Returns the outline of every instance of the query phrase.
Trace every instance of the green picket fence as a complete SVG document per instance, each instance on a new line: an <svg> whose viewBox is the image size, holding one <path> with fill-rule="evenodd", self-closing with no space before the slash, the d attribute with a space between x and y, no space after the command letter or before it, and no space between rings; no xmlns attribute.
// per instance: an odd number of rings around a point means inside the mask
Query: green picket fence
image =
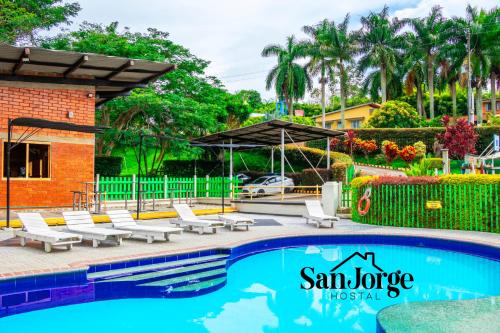
<svg viewBox="0 0 500 333"><path fill-rule="evenodd" d="M341 207L343 208L347 207L351 207L351 197L352 197L351 193L351 189L350 185L344 185L343 183L342 187L341 200Z"/></svg>
<svg viewBox="0 0 500 333"><path fill-rule="evenodd" d="M360 216L357 210L358 199L363 195L365 188L353 189L352 194L353 199L352 206L353 220L364 223L387 226L428 228L453 229L493 232L500 233L500 184L428 184L424 185L380 185L371 187L371 206L366 216ZM427 206L428 201L439 201L441 209L432 209Z"/></svg>
<svg viewBox="0 0 500 333"><path fill-rule="evenodd" d="M230 198L231 193L231 182L229 178L215 177L205 178L207 177L196 178L196 192L195 189L195 179L192 177L141 177L141 188L143 197L147 199L162 199L196 197L221 197L224 191L224 197ZM99 190L106 193L107 200L136 200L138 191L137 180L135 177L100 177L99 182ZM238 192L238 179L233 179L232 184L233 192L236 196Z"/></svg>

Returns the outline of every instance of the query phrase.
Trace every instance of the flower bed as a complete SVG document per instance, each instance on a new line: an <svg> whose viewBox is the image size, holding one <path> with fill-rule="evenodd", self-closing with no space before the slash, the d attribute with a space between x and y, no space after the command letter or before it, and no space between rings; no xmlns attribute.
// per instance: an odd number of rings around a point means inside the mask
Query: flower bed
<svg viewBox="0 0 500 333"><path fill-rule="evenodd" d="M356 177L351 183L352 191L352 217L354 221L370 224L390 226L428 228L453 229L496 232L500 233L500 175L449 175L445 176L405 177L375 176ZM357 207L358 201L368 187L371 187L371 206L367 214L362 217L358 212Z"/></svg>

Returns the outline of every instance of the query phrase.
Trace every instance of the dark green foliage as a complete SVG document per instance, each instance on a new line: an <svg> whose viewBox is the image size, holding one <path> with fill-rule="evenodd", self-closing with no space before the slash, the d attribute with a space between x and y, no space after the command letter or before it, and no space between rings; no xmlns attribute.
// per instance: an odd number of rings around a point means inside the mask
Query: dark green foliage
<svg viewBox="0 0 500 333"><path fill-rule="evenodd" d="M197 160L199 161L191 160L166 160L163 164L162 174L172 177L191 177L195 174L199 177L204 177L208 175L212 177L220 177L222 174L222 165L219 161L215 161ZM225 165L225 175L227 178L229 171L228 165Z"/></svg>
<svg viewBox="0 0 500 333"><path fill-rule="evenodd" d="M95 174L99 174L101 176L108 176L113 177L120 176L122 168L123 158L118 156L95 156L95 165L94 170Z"/></svg>

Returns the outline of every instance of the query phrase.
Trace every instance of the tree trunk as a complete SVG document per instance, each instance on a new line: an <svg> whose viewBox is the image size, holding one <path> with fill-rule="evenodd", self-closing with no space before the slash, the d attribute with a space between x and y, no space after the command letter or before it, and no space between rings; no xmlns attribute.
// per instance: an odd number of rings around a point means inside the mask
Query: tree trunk
<svg viewBox="0 0 500 333"><path fill-rule="evenodd" d="M326 87L325 68L324 64L322 65L321 80L321 95L322 115L322 127L326 129L326 90L325 92Z"/></svg>
<svg viewBox="0 0 500 333"><path fill-rule="evenodd" d="M343 129L346 128L345 123L345 118L346 98L346 79L345 70L343 65L341 61L339 64L340 83L340 87L341 113L341 127L339 127Z"/></svg>
<svg viewBox="0 0 500 333"><path fill-rule="evenodd" d="M387 99L387 77L386 68L385 64L381 64L380 67L381 88L381 95L382 103L385 103Z"/></svg>
<svg viewBox="0 0 500 333"><path fill-rule="evenodd" d="M496 115L497 111L496 104L496 76L494 72L492 72L490 76L490 86L491 98L490 102L491 104L491 108L493 115Z"/></svg>
<svg viewBox="0 0 500 333"><path fill-rule="evenodd" d="M456 91L456 81L451 81L449 84L450 93L452 101L452 114L454 119L456 120L457 116L457 110Z"/></svg>
<svg viewBox="0 0 500 333"><path fill-rule="evenodd" d="M288 93L286 89L284 95L286 105L287 105L289 117L289 121L291 122L293 118L292 117L293 102Z"/></svg>
<svg viewBox="0 0 500 333"><path fill-rule="evenodd" d="M428 77L429 97L429 103L430 117L432 120L435 116L434 109L434 94L433 69L433 62L431 57L429 57L427 65L428 65L427 72Z"/></svg>
<svg viewBox="0 0 500 333"><path fill-rule="evenodd" d="M481 126L483 118L482 113L482 93L481 82L479 81L476 87L475 105L476 111L476 115L477 125L480 126Z"/></svg>
<svg viewBox="0 0 500 333"><path fill-rule="evenodd" d="M426 119L425 109L423 108L422 87L421 83L417 83L416 86L416 98L417 110L419 114L422 118Z"/></svg>

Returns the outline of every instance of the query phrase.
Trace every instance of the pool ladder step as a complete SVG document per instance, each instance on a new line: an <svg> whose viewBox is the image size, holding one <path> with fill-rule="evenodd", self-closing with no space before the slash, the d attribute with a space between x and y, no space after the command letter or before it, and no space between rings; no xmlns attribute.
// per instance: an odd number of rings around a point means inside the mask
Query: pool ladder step
<svg viewBox="0 0 500 333"><path fill-rule="evenodd" d="M172 261L161 263L145 265L123 268L91 273L87 275L90 280L99 281L130 276L146 273L150 273L182 267L186 267L206 263L217 261L226 260L229 255L221 254L216 255L212 255L192 258Z"/></svg>
<svg viewBox="0 0 500 333"><path fill-rule="evenodd" d="M115 296L120 293L125 297L191 297L207 293L222 287L226 282L227 271L226 266L227 255L211 255L157 264L146 265L119 269L89 274L89 278L95 282L96 290L104 299L111 294Z"/></svg>

